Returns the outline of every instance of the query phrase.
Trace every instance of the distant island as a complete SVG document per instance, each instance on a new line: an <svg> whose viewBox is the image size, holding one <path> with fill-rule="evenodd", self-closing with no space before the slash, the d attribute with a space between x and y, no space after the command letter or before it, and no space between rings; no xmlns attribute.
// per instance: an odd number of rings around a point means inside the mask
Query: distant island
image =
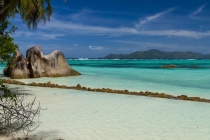
<svg viewBox="0 0 210 140"><path fill-rule="evenodd" d="M167 52L154 49L150 49L152 50L144 51L137 51L133 53L127 54L110 54L104 57L103 59L210 59L210 54L206 54L206 55L199 53L189 51L185 52Z"/></svg>

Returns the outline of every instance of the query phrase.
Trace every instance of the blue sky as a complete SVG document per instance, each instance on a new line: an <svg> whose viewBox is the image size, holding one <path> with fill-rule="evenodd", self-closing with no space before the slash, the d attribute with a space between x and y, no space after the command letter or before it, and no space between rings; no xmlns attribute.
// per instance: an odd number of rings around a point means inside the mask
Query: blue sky
<svg viewBox="0 0 210 140"><path fill-rule="evenodd" d="M151 49L156 49L166 51L190 51L203 53L205 54L210 53L210 2L203 0L185 0L134 0L75 0L67 0L67 2L60 0L52 0L52 5L54 8L54 12L51 18L51 20L44 25L41 23L36 30L29 30L17 14L12 23L15 24L19 28L13 36L21 51L24 55L27 49L35 45L40 45L45 55L48 54L54 50L62 50L67 58L92 58L103 57L111 53L122 54L131 53L135 51L143 51Z"/></svg>

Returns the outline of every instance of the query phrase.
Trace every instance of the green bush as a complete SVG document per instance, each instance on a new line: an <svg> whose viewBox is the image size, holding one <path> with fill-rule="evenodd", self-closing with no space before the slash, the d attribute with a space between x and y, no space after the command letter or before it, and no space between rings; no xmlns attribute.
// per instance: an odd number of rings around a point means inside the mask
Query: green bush
<svg viewBox="0 0 210 140"><path fill-rule="evenodd" d="M8 20L4 20L6 21L0 22L0 60L1 58L0 62L6 61L10 61L12 59L13 53L14 55L17 49L18 49L18 45L16 45L13 41L14 39L8 35L14 33L17 29L18 28L12 25L11 24Z"/></svg>

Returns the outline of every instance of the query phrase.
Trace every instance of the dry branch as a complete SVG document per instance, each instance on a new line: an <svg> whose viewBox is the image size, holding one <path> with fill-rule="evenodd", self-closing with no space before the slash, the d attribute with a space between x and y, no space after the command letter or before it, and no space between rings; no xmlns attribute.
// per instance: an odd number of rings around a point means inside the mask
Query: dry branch
<svg viewBox="0 0 210 140"><path fill-rule="evenodd" d="M21 130L25 133L27 133L31 132L36 129L39 125L39 117L41 108L39 103L34 110L34 106L36 98L34 98L32 102L26 102L26 100L28 96L27 94L18 94L18 90L10 89L13 94L15 91L16 96L15 100L11 98L7 97L5 98L1 98L0 105L0 133L3 134L10 134L12 135L17 132ZM3 96L3 94L0 95Z"/></svg>

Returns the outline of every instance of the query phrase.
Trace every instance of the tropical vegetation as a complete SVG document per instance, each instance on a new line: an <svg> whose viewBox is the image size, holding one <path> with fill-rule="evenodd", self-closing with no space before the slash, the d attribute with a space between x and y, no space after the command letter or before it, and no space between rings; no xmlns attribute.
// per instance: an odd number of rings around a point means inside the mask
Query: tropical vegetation
<svg viewBox="0 0 210 140"><path fill-rule="evenodd" d="M0 56L1 62L6 61L10 61L18 48L18 45L14 44L14 39L9 35L13 33L17 30L17 27L13 25L9 22L10 19L15 17L18 14L29 29L36 29L40 22L44 24L49 21L53 11L50 0L0 0ZM33 108L35 99L31 102L25 103L27 96L26 94L22 94L18 93L18 90L11 89L8 85L3 84L2 80L0 78L0 133L8 134L12 134L17 131L22 130L29 132L35 130L30 128L34 123L35 117L39 116L40 110L40 104L35 109Z"/></svg>

